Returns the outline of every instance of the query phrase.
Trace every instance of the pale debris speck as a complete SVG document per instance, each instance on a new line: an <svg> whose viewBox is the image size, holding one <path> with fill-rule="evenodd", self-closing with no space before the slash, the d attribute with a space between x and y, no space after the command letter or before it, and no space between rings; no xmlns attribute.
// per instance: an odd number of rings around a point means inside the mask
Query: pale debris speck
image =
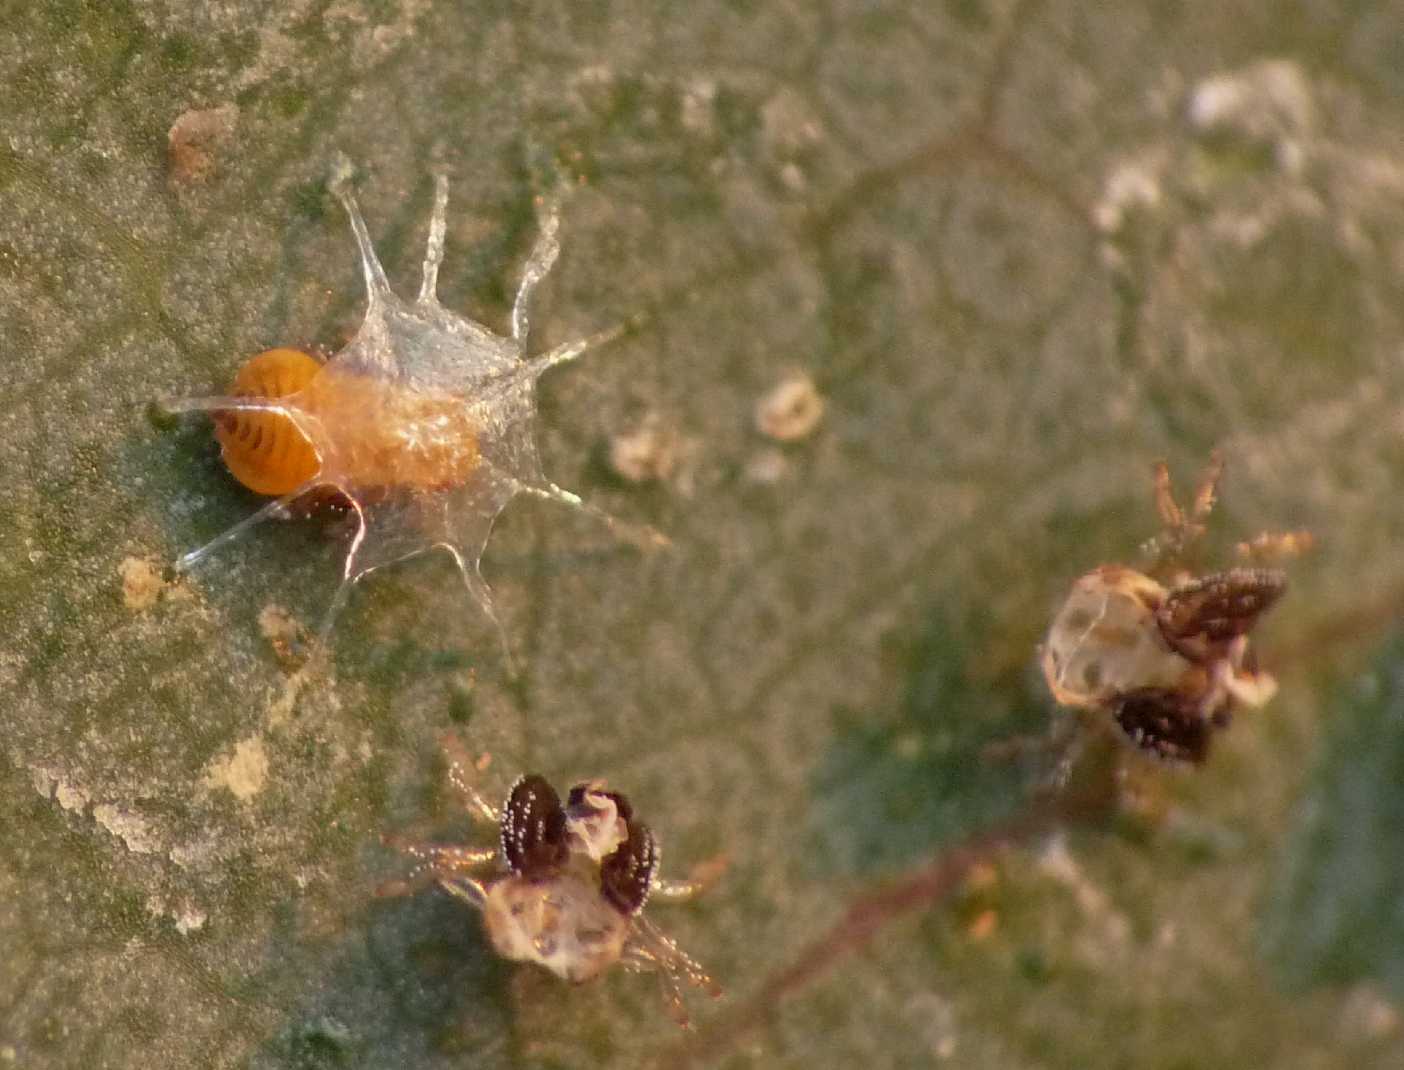
<svg viewBox="0 0 1404 1070"><path fill-rule="evenodd" d="M798 165L792 162L787 162L779 169L779 177L783 186L791 193L800 193L805 190L807 183L804 173Z"/></svg>
<svg viewBox="0 0 1404 1070"><path fill-rule="evenodd" d="M46 799L52 799L57 778L47 770L41 767L32 767L31 772L31 780L36 791Z"/></svg>
<svg viewBox="0 0 1404 1070"><path fill-rule="evenodd" d="M1401 1025L1400 1010L1373 985L1367 982L1356 985L1350 990L1344 999L1341 1012L1341 1025L1348 1041L1357 1043L1363 1040L1376 1042L1398 1033Z"/></svg>
<svg viewBox="0 0 1404 1070"><path fill-rule="evenodd" d="M1309 135L1315 124L1315 108L1309 82L1301 66L1290 60L1266 58L1238 70L1215 75L1200 81L1191 92L1187 107L1187 116L1191 127L1201 134L1232 138L1246 143L1271 146L1275 151L1278 167L1287 172L1297 172L1303 164L1302 138Z"/></svg>
<svg viewBox="0 0 1404 1070"><path fill-rule="evenodd" d="M294 640L300 636L301 626L287 609L271 602L261 610L258 617L258 626L263 637L271 643Z"/></svg>
<svg viewBox="0 0 1404 1070"><path fill-rule="evenodd" d="M824 141L824 128L814 109L803 96L792 88L785 87L773 94L760 109L761 139L767 151L773 158L785 159Z"/></svg>
<svg viewBox="0 0 1404 1070"><path fill-rule="evenodd" d="M178 117L168 130L168 155L169 177L177 186L203 183L217 171L217 153L230 141L239 117L239 109L236 104L230 103L211 108L187 110Z"/></svg>
<svg viewBox="0 0 1404 1070"><path fill-rule="evenodd" d="M953 1057L958 1049L957 1023L955 1009L951 1001L935 991L928 990L915 993L906 1002L903 1008L903 1015L913 1033L922 1039L932 1056L939 1060L947 1060Z"/></svg>
<svg viewBox="0 0 1404 1070"><path fill-rule="evenodd" d="M749 460L744 469L746 478L753 483L764 485L771 485L779 482L788 476L790 469L789 460L779 448L771 447L757 451Z"/></svg>
<svg viewBox="0 0 1404 1070"><path fill-rule="evenodd" d="M268 771L268 761L261 737L255 736L241 741L236 745L232 754L212 761L204 779L205 786L212 790L219 788L228 789L239 801L247 801L259 793L264 786Z"/></svg>
<svg viewBox="0 0 1404 1070"><path fill-rule="evenodd" d="M88 796L80 789L61 777L55 777L54 798L66 812L80 812L87 806Z"/></svg>
<svg viewBox="0 0 1404 1070"><path fill-rule="evenodd" d="M269 644L280 662L287 668L297 665L306 648L307 631L298 619L285 608L271 602L260 611L257 621L260 633Z"/></svg>
<svg viewBox="0 0 1404 1070"><path fill-rule="evenodd" d="M1120 230L1128 212L1140 208L1154 208L1162 202L1162 191L1160 179L1163 160L1134 160L1119 162L1107 177L1102 196L1093 207L1093 222L1102 233L1113 234Z"/></svg>
<svg viewBox="0 0 1404 1070"><path fill-rule="evenodd" d="M123 601L126 608L134 612L141 612L154 605L168 586L154 562L150 559L130 556L123 559L117 568L122 584Z"/></svg>
<svg viewBox="0 0 1404 1070"><path fill-rule="evenodd" d="M718 87L714 80L698 78L689 83L683 93L680 109L679 119L683 128L696 136L707 138L714 136L716 132L716 103Z"/></svg>
<svg viewBox="0 0 1404 1070"><path fill-rule="evenodd" d="M805 438L814 431L823 415L825 406L824 400L813 380L804 372L796 371L789 374L758 402L754 413L755 425L759 432L779 442L792 442Z"/></svg>
<svg viewBox="0 0 1404 1070"><path fill-rule="evenodd" d="M618 476L632 483L667 482L686 471L686 463L695 451L693 445L665 423L659 414L651 412L632 430L615 435L610 442L609 456L611 467Z"/></svg>
<svg viewBox="0 0 1404 1070"><path fill-rule="evenodd" d="M793 89L783 88L768 99L761 109L759 138L764 156L769 160L772 171L782 187L793 195L803 193L809 184L802 164L808 155L825 140L824 127L807 100Z"/></svg>
<svg viewBox="0 0 1404 1070"><path fill-rule="evenodd" d="M106 803L93 806L93 816L97 823L114 836L122 840L127 849L137 854L150 854L160 848L159 838L146 820L139 815L118 804Z"/></svg>
<svg viewBox="0 0 1404 1070"><path fill-rule="evenodd" d="M174 917L174 926L180 935L188 935L204 927L208 919L207 913L195 907L187 905L179 910Z"/></svg>

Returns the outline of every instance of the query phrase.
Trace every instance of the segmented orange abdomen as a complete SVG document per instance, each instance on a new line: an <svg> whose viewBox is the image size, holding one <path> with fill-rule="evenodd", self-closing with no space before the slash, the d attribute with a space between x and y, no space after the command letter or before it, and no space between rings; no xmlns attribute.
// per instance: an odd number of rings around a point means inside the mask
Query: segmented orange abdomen
<svg viewBox="0 0 1404 1070"><path fill-rule="evenodd" d="M311 444L290 419L278 413L227 411L217 414L215 435L220 444L223 460L233 476L248 488L262 495L279 496L291 492L317 474L321 464ZM322 370L321 363L302 351L277 347L254 356L241 367L230 390L233 396L277 398L301 392Z"/></svg>

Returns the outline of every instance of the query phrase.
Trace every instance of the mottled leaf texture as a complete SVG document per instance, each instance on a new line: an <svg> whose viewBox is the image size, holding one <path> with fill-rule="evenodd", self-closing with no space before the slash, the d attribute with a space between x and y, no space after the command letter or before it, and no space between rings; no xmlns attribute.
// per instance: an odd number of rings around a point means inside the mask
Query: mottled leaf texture
<svg viewBox="0 0 1404 1070"><path fill-rule="evenodd" d="M1277 878L1269 887L1262 931L1271 958L1294 989L1355 986L1397 999L1404 995L1404 872L1398 862L1404 854L1404 637L1396 636L1379 652L1371 665L1327 698L1321 743L1307 788L1297 808L1277 860Z"/></svg>
<svg viewBox="0 0 1404 1070"><path fill-rule="evenodd" d="M702 895L676 904L658 886L642 918L706 966L725 996L687 1000L700 1065L746 1070L898 1067L1391 1070L1404 1066L1404 1012L1387 961L1398 946L1392 727L1353 687L1404 602L1404 5L1397 0L1090 2L1083 0L280 0L10 0L0 18L0 1069L667 1070L680 1033L649 978L615 970L579 987L496 957L477 915L440 888L378 897L411 874L382 837L485 847L495 838L455 779L496 803L519 772L622 786L666 847L665 881L722 858ZM207 418L166 419L154 401L223 393L247 358L276 346L334 356L368 323L412 348L388 299L369 320L364 262L327 175L340 152L388 291L412 305L437 254L436 185L447 182L437 301L498 338L513 338L515 294L558 200L560 257L532 294L525 362L621 324L626 333L534 385L530 448L509 405L487 435L593 507L671 539L647 552L597 518L534 493L422 494L411 515L387 500L359 548L355 513L270 520L177 578L171 566L266 503L229 477ZM1240 713L1197 766L1067 738L1079 720L1046 695L1036 648L1074 579L1107 562L1149 568L1136 551L1160 526L1147 486L1160 459L1183 494L1218 448L1225 482L1194 562L1224 570L1260 531L1310 530L1316 551L1285 565L1291 590L1253 626L1250 651L1281 686L1269 705ZM1132 764L1121 819L942 863L1020 813L1075 752L1074 785L1104 751ZM1299 904L1274 931L1303 942L1289 991L1255 937L1278 892ZM306 660L354 548L353 570L382 564L344 600L323 666ZM1204 607L1178 595L1196 643L1253 615ZM636 842L613 879L624 909L638 900L647 856ZM534 807L528 868L555 848ZM813 424L774 411L797 381ZM494 605L518 672L464 580ZM407 390L444 381L410 358ZM440 740L462 743L448 778Z"/></svg>

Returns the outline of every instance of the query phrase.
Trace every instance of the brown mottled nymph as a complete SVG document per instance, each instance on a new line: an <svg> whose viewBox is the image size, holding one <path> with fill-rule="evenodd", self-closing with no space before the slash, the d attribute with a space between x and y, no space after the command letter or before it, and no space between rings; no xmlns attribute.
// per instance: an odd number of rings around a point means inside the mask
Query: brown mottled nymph
<svg viewBox="0 0 1404 1070"><path fill-rule="evenodd" d="M1059 705L1105 712L1129 741L1158 757L1197 763L1206 759L1214 733L1227 726L1234 705L1258 707L1270 700L1278 687L1272 676L1257 669L1249 648L1249 636L1258 622L1285 592L1286 575L1278 569L1242 566L1211 573L1194 572L1182 561L1186 551L1204 532L1223 465L1216 454L1187 515L1175 501L1164 464L1156 469L1156 500L1165 530L1151 545L1160 579L1123 565L1102 565L1079 578L1055 617L1042 651L1042 671ZM1247 557L1309 544L1303 532L1284 536L1259 536Z"/></svg>
<svg viewBox="0 0 1404 1070"><path fill-rule="evenodd" d="M386 842L419 860L412 879L384 884L381 895L399 895L429 881L481 912L486 935L494 950L509 960L536 963L564 980L582 984L618 964L630 970L657 974L669 1009L681 1026L689 1023L683 996L683 981L717 995L721 992L707 972L643 914L650 899L680 901L692 898L715 876L720 864L715 861L699 870L703 875L683 882L660 878L658 842L649 827L639 821L627 799L596 780L574 786L565 802L542 776L531 774L518 778L500 809L491 805L470 785L462 762L453 762L450 775L472 815L498 828L497 848L418 843L389 838Z"/></svg>

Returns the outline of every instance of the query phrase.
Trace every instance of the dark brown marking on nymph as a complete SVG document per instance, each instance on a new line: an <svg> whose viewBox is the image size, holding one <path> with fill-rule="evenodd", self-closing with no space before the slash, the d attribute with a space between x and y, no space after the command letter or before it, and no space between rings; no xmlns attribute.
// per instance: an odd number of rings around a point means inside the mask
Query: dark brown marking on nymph
<svg viewBox="0 0 1404 1070"><path fill-rule="evenodd" d="M624 915L631 916L641 911L647 900L659 859L657 843L650 829L642 823L629 822L629 838L601 862L601 889L606 899Z"/></svg>
<svg viewBox="0 0 1404 1070"><path fill-rule="evenodd" d="M1235 568L1191 580L1171 590L1156 613L1157 622L1167 643L1184 657L1201 664L1225 655L1229 644L1235 639L1250 632L1261 615L1274 605L1285 591L1286 579L1283 571L1270 569Z"/></svg>
<svg viewBox="0 0 1404 1070"><path fill-rule="evenodd" d="M1157 688L1139 688L1117 697L1113 715L1118 725L1132 743L1164 759L1199 764L1205 760L1216 724L1205 717L1198 701L1173 689Z"/></svg>

